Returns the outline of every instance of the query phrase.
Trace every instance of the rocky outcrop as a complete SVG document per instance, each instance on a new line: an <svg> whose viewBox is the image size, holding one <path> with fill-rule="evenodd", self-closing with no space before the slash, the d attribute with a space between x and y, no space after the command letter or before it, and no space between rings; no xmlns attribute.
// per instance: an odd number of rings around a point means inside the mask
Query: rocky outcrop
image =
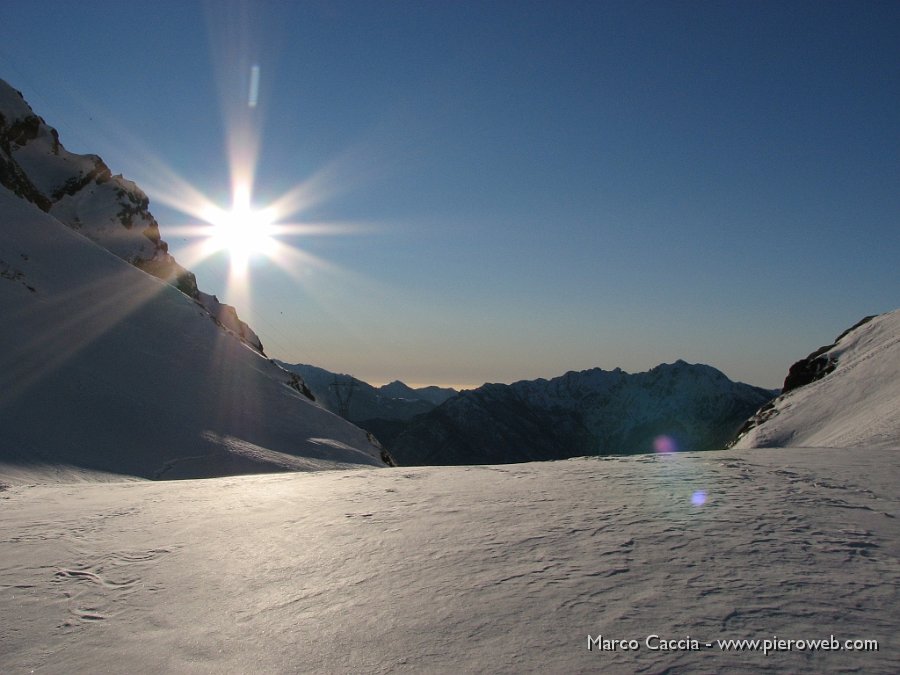
<svg viewBox="0 0 900 675"><path fill-rule="evenodd" d="M0 157L5 168L0 193L0 312L6 324L0 338L0 469L37 477L70 475L70 471L159 479L182 479L277 471L304 471L390 464L390 454L366 432L316 405L302 379L264 358L258 339L226 304L198 290L194 276L173 259L148 208L149 200L133 183L112 174L98 156L68 154L51 129L29 109L17 92L0 82Z"/></svg>
<svg viewBox="0 0 900 675"><path fill-rule="evenodd" d="M783 394L799 387L807 385L824 377L835 370L837 366L837 357L829 354L840 340L850 332L872 320L875 315L865 317L850 328L837 337L834 343L821 347L804 358L796 362L790 367L782 389Z"/></svg>
<svg viewBox="0 0 900 675"><path fill-rule="evenodd" d="M264 353L262 344L255 332L239 318L235 309L198 289L195 276L179 264L169 253L167 244L160 236L159 225L149 210L149 198L137 185L120 175L114 175L100 157L91 154L81 155L68 152L60 142L57 132L33 112L19 92L0 79L0 184L131 264L179 289L207 310L212 320L233 333L257 352Z"/></svg>
<svg viewBox="0 0 900 675"><path fill-rule="evenodd" d="M879 316L867 316L839 335L834 343L819 348L790 367L781 395L762 407L744 423L729 446L743 448L781 446L851 447L897 443L899 434L896 411L900 396L897 361L900 344L900 312L896 311Z"/></svg>
<svg viewBox="0 0 900 675"><path fill-rule="evenodd" d="M27 114L22 118L22 110L18 111L19 117L14 116L17 112L14 106L12 114L0 111L0 183L18 196L35 204L45 212L49 211L52 203L48 198L41 194L22 169L12 158L12 150L25 143L36 135L36 129L43 120L32 114ZM18 91L14 93L21 99L21 95Z"/></svg>

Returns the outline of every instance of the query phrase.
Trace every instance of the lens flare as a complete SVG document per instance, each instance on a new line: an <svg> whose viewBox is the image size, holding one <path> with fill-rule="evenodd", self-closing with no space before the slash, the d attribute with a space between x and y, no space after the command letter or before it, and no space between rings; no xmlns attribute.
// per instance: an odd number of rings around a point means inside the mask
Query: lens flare
<svg viewBox="0 0 900 675"><path fill-rule="evenodd" d="M257 65L253 65L251 69L248 97L248 105L250 108L254 108L258 105L259 87L260 67Z"/></svg>
<svg viewBox="0 0 900 675"><path fill-rule="evenodd" d="M655 438L653 442L653 447L656 453L673 453L678 451L677 445L674 439L670 436L664 435L660 435Z"/></svg>
<svg viewBox="0 0 900 675"><path fill-rule="evenodd" d="M270 256L274 253L276 245L273 223L277 215L270 209L257 210L251 207L249 187L241 186L235 190L232 208L227 211L214 206L207 207L203 213L203 219L210 224L206 246L207 255L224 250L230 255L233 272L240 274L246 271L247 265L251 256L258 254Z"/></svg>
<svg viewBox="0 0 900 675"><path fill-rule="evenodd" d="M128 130L118 129L119 136L142 162L131 169L151 199L188 216L180 225L166 224L164 234L171 243L173 237L183 240L177 251L178 263L190 270L215 256L230 261L224 297L246 314L251 314L251 266L263 261L268 268L274 266L302 285L310 295L321 289L331 293L336 285L346 284L353 272L315 256L302 246L310 237L352 235L377 231L382 228L361 222L308 221L312 209L347 189L353 181L356 164L373 167L377 164L348 151L331 160L282 194L271 195L271 186L258 191L257 170L263 133L267 96L273 82L262 74L270 71L266 65L266 46L272 42L264 38L253 3L243 1L209 5L207 14L212 62L221 103L230 186L231 204L219 201L188 181ZM372 279L356 279L367 290L373 286ZM261 191L267 193L263 202L259 199Z"/></svg>
<svg viewBox="0 0 900 675"><path fill-rule="evenodd" d="M707 497L707 493L704 491L695 491L692 496L691 501L694 506L701 506L706 503Z"/></svg>

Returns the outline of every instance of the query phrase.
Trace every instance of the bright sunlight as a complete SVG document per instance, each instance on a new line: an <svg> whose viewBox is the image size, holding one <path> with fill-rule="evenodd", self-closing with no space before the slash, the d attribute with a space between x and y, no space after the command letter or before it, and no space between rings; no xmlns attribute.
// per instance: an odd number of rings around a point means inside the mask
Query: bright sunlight
<svg viewBox="0 0 900 675"><path fill-rule="evenodd" d="M232 273L245 273L250 257L258 254L269 256L273 254L277 245L273 223L277 216L272 208L253 210L250 201L250 192L248 188L240 188L235 190L231 211L212 206L204 210L203 218L213 226L206 244L208 254L224 250L230 255Z"/></svg>

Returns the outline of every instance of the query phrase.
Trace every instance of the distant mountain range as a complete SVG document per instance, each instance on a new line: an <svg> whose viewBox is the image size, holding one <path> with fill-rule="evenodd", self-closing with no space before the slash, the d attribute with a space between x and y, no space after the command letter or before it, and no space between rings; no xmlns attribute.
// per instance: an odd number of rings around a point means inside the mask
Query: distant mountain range
<svg viewBox="0 0 900 675"><path fill-rule="evenodd" d="M184 478L243 473L393 464L489 464L575 457L721 448L737 434L736 447L778 446L889 447L900 440L900 310L864 320L790 368L782 393L734 382L710 366L679 361L634 374L594 369L547 379L488 385L462 392L436 387L412 388L398 381L379 387L313 366L267 360L260 340L231 307L198 289L195 277L170 255L143 192L131 182L113 174L98 156L68 153L56 134L9 85L0 80L0 312L6 329L0 332L0 464L59 472L61 467L149 478Z"/></svg>
<svg viewBox="0 0 900 675"><path fill-rule="evenodd" d="M342 388L352 380L355 384L348 417L380 439L400 465L504 463L556 459L585 455L611 455L658 451L719 449L729 445L740 448L765 446L894 447L900 439L900 309L883 315L867 317L840 335L834 343L820 348L791 366L782 390L769 390L734 382L710 366L679 361L636 374L598 369L568 373L558 378L489 385L461 392L436 388L412 389L399 381L377 388L358 380L310 366L281 364L305 378L322 405L338 412L334 384Z"/></svg>
<svg viewBox="0 0 900 675"><path fill-rule="evenodd" d="M370 435L312 402L301 379L266 359L259 339L232 308L197 289L195 277L173 259L148 208L148 198L135 184L111 173L98 156L70 154L59 141L58 134L30 109L19 92L0 80L0 311L5 327L0 333L0 464L57 472L63 467L148 478L177 478L366 465L383 466L392 460Z"/></svg>
<svg viewBox="0 0 900 675"><path fill-rule="evenodd" d="M609 372L599 369L568 373L560 377L504 384L490 384L458 394L435 409L410 421L396 436L385 441L399 464L484 464L559 459L587 455L609 455L678 450L706 450L723 447L751 413L773 397L777 392L734 382L710 366L682 362L663 364L643 373L630 374L618 369Z"/></svg>
<svg viewBox="0 0 900 675"><path fill-rule="evenodd" d="M291 364L276 360L281 367L300 376L309 388L318 403L332 412L343 413L346 419L358 423L373 419L390 420L408 420L417 415L427 412L456 394L456 390L432 386L418 389L414 389L399 381L395 381L380 387L375 387L350 375L337 373L307 364ZM342 411L342 401L346 409Z"/></svg>

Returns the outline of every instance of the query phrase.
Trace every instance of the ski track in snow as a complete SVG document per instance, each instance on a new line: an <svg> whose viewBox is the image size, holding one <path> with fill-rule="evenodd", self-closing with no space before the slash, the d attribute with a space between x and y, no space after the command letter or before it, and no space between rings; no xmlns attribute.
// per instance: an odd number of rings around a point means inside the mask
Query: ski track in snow
<svg viewBox="0 0 900 675"><path fill-rule="evenodd" d="M896 644L900 545L895 450L770 449L478 467L406 468L256 476L195 481L30 485L0 476L0 668L4 673L135 672L508 673L899 672ZM796 652L648 651L642 642L649 633L672 639L795 638L878 639L879 652ZM587 634L642 641L637 652L588 652ZM707 496L702 506L691 501L700 490Z"/></svg>

